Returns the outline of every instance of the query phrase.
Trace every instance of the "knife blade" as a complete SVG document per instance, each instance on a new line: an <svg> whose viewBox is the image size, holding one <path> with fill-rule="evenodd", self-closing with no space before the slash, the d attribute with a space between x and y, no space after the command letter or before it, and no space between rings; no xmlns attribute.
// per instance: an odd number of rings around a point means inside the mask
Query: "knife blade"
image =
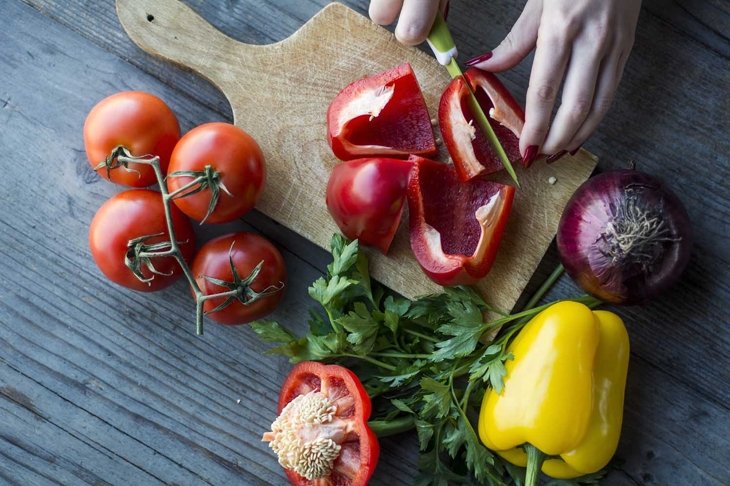
<svg viewBox="0 0 730 486"><path fill-rule="evenodd" d="M469 91L468 103L478 125L498 155L503 166L517 186L520 187L515 171L509 159L486 116L478 102L472 85L464 75L456 60L457 50L450 32L443 16L439 13L428 36L427 41L439 63L444 66L452 78L462 77Z"/></svg>

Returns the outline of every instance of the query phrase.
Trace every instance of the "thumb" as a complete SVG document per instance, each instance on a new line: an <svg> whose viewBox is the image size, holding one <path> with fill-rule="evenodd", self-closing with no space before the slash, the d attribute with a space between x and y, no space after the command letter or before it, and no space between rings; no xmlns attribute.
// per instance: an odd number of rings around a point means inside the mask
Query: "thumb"
<svg viewBox="0 0 730 486"><path fill-rule="evenodd" d="M520 16L510 31L501 43L490 53L471 59L465 63L468 67L475 66L486 71L497 72L508 70L518 64L523 59L535 48L542 11L542 0L529 0Z"/></svg>

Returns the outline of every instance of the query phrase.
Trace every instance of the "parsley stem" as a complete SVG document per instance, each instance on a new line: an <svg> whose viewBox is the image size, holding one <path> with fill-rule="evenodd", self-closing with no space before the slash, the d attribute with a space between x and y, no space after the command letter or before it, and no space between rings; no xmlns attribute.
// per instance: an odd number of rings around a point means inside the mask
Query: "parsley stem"
<svg viewBox="0 0 730 486"><path fill-rule="evenodd" d="M415 415L404 415L398 418L390 420L372 420L367 423L378 438L382 438L387 437L412 430L415 426Z"/></svg>
<svg viewBox="0 0 730 486"><path fill-rule="evenodd" d="M388 358L393 358L416 359L427 359L432 356L429 354L410 354L406 353L384 352L373 352L368 355L372 356Z"/></svg>
<svg viewBox="0 0 730 486"><path fill-rule="evenodd" d="M353 358L363 360L380 367L386 369L390 371L396 371L397 369L396 367L375 359L369 356L365 355L359 355L347 353L342 353L335 356Z"/></svg>
<svg viewBox="0 0 730 486"><path fill-rule="evenodd" d="M553 286L565 271L563 264L558 264L558 265L549 276L541 285L535 293L531 297L525 305L523 310L528 310L534 307Z"/></svg>
<svg viewBox="0 0 730 486"><path fill-rule="evenodd" d="M459 405L454 386L455 369L450 376L448 385L450 389L452 400L458 411L460 419L464 422L466 431L474 438L472 440L475 447L479 448L480 447L487 451L484 445L482 445L477 434L467 416L465 412ZM508 486L505 482L489 471L485 469L484 472L488 475L491 480L491 484L495 484L501 486ZM465 392L465 398L469 399ZM474 382L470 382L471 385Z"/></svg>
<svg viewBox="0 0 730 486"><path fill-rule="evenodd" d="M464 395L462 398L461 405L460 407L465 414L467 406L468 407L470 396L474 386L478 382L475 380L469 381L465 390Z"/></svg>
<svg viewBox="0 0 730 486"><path fill-rule="evenodd" d="M438 343L440 341L432 336L431 336L409 329L403 329L404 332L420 338L434 343Z"/></svg>

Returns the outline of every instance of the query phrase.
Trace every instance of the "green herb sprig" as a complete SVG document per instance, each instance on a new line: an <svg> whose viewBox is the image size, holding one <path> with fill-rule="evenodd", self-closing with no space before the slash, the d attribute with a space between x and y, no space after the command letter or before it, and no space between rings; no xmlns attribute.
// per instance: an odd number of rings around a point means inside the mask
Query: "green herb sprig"
<svg viewBox="0 0 730 486"><path fill-rule="evenodd" d="M315 281L309 289L309 295L321 305L321 310L312 310L308 321L309 333L299 337L275 321L257 321L250 326L262 340L275 345L268 353L286 356L293 363L311 360L342 364L356 372L373 400L373 414L370 425L380 438L415 429L421 450L416 485L482 484L500 486L520 484L524 471L504 461L481 444L472 421L477 414L485 390L490 387L501 391L506 372L505 363L513 357L506 351L510 340L532 317L552 304L535 306L559 275L554 273L531 301L528 309L510 315L489 305L469 287L445 288L442 294L426 296L410 301L370 280L367 258L355 241L349 242L340 235L334 235L331 242L332 262L327 268L327 274ZM593 307L599 302L586 295L575 300ZM485 321L485 315L497 315L495 319ZM494 338L485 340L485 336L493 335L500 330Z"/></svg>

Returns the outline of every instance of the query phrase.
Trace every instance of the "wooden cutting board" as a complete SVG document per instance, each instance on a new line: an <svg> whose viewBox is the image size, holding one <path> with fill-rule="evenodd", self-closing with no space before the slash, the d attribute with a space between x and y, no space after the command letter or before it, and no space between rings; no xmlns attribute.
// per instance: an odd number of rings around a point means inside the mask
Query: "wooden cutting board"
<svg viewBox="0 0 730 486"><path fill-rule="evenodd" d="M433 58L418 50L400 45L392 34L345 6L335 3L328 5L290 37L275 44L260 46L243 44L218 31L188 7L176 0L117 0L117 12L124 28L133 41L146 51L190 69L208 79L223 92L231 104L235 123L254 137L264 150L267 166L267 184L257 209L271 218L324 248L328 248L331 235L338 230L329 216L325 204L325 189L330 171L337 162L326 141L326 110L333 97L351 81L389 69L404 62L411 64L419 81L432 117L436 116L439 97L450 79L445 70ZM499 255L491 273L477 285L487 301L501 309L511 310L554 237L561 212L571 194L592 173L597 160L585 150L549 166L540 160L528 171L517 170L522 187L518 192ZM370 250L371 273L377 280L408 297L437 292L441 289L426 278L410 252L406 216L387 257Z"/></svg>

